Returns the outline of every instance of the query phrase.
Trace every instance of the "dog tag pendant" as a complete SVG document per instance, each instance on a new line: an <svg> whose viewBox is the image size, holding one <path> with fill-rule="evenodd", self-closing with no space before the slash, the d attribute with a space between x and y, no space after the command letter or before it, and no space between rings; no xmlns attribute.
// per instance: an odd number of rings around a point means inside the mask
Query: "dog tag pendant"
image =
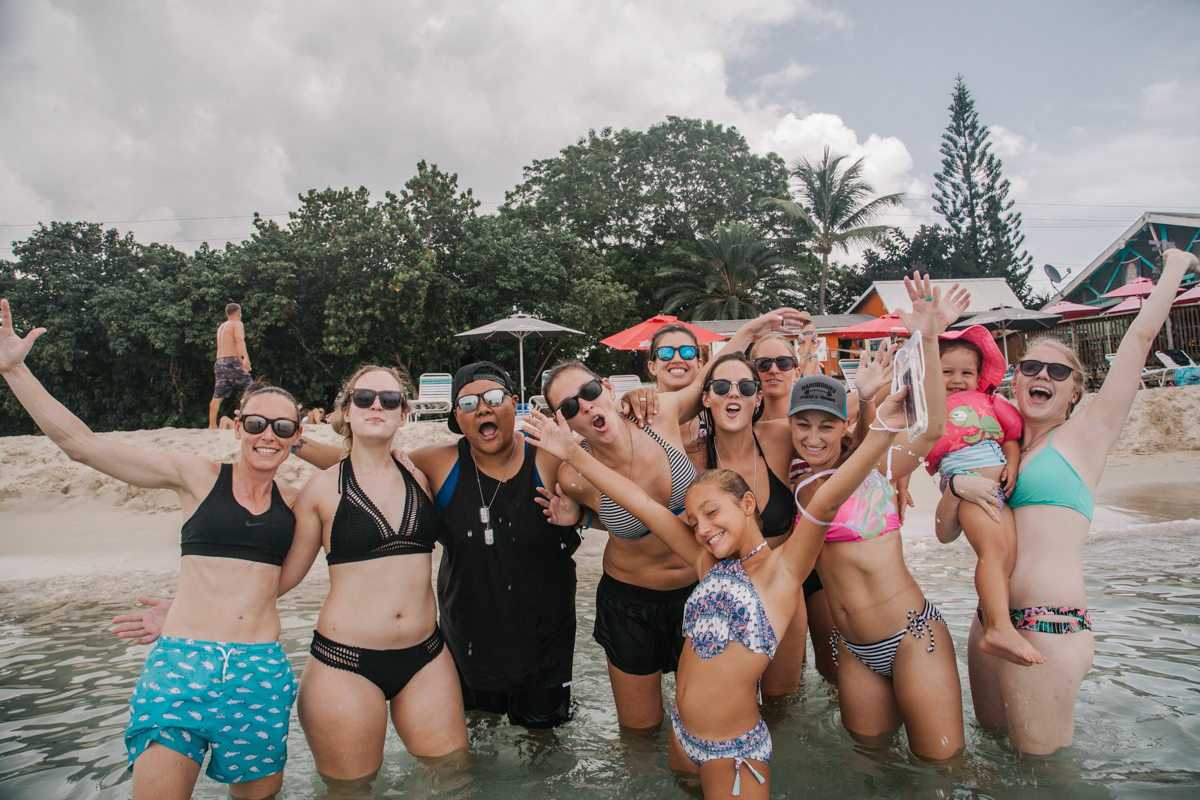
<svg viewBox="0 0 1200 800"><path fill-rule="evenodd" d="M494 538L493 531L491 527L486 527L484 531L485 544L490 545L494 545Z"/></svg>
<svg viewBox="0 0 1200 800"><path fill-rule="evenodd" d="M480 519L483 524L487 525L490 521L490 514L489 509L485 506L481 506L479 510Z"/></svg>

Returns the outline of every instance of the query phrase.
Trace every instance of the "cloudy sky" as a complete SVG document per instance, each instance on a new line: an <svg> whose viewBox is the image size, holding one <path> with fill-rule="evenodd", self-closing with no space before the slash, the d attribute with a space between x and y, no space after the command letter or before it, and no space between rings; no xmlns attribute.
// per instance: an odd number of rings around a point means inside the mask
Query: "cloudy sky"
<svg viewBox="0 0 1200 800"><path fill-rule="evenodd" d="M738 126L757 152L775 151L787 159L817 157L824 146L864 159L879 192L906 191L907 207L886 221L908 228L933 220L930 199L954 76L962 73L1006 167L1034 261L1073 270L1085 265L1145 210L1200 211L1200 4L1192 0L997 3L749 0L475 2L69 2L0 0L0 258L40 220L88 220L133 230L139 240L169 242L183 250L247 237L253 212L284 217L301 191L328 186L399 190L422 158L455 173L492 212L532 159L549 157L593 127L645 128L673 114Z"/></svg>

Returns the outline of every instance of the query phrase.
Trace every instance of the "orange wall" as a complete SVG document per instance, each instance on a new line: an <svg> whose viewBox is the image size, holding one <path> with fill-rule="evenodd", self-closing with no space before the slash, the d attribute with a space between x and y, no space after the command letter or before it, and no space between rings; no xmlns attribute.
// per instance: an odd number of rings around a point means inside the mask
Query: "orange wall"
<svg viewBox="0 0 1200 800"><path fill-rule="evenodd" d="M860 307L854 313L862 313L877 317L881 317L888 312L877 292L872 290L868 297Z"/></svg>

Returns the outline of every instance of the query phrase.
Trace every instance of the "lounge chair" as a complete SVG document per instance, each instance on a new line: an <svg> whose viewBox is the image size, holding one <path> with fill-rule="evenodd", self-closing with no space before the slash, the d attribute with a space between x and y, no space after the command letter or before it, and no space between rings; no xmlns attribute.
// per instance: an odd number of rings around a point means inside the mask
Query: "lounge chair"
<svg viewBox="0 0 1200 800"><path fill-rule="evenodd" d="M1160 388L1165 385L1166 373L1169 370L1163 369L1152 370L1144 367L1140 379L1140 384L1142 389L1148 388L1146 379L1155 380ZM1111 368L1113 362L1117 354L1106 354L1105 358Z"/></svg>
<svg viewBox="0 0 1200 800"><path fill-rule="evenodd" d="M610 376L609 381L616 394L618 401L627 392L642 388L642 382L639 376L627 374Z"/></svg>
<svg viewBox="0 0 1200 800"><path fill-rule="evenodd" d="M1185 351L1177 349L1170 349L1163 351L1157 351L1156 356L1163 365L1165 373L1169 373L1173 381L1176 376L1176 370L1192 369L1198 366ZM1163 376L1165 381L1166 375Z"/></svg>
<svg viewBox="0 0 1200 800"><path fill-rule="evenodd" d="M451 390L454 377L447 373L425 373L420 376L418 384L418 397L413 401L409 415L410 420L414 421L423 416L431 416L441 414L448 414L451 410Z"/></svg>
<svg viewBox="0 0 1200 800"><path fill-rule="evenodd" d="M858 369L859 359L848 359L846 360L838 360L839 369L846 380L848 391L852 392L855 391L854 378Z"/></svg>

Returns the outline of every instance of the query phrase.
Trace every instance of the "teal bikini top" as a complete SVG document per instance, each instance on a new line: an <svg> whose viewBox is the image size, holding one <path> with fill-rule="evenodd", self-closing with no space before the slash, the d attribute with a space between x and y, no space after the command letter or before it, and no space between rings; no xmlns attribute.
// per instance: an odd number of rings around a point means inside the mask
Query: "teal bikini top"
<svg viewBox="0 0 1200 800"><path fill-rule="evenodd" d="M1094 502L1092 494L1077 472L1052 444L1054 433L1051 433L1047 446L1030 460L1018 474L1015 488L1008 502L1010 507L1037 505L1054 505L1074 509L1092 521Z"/></svg>

